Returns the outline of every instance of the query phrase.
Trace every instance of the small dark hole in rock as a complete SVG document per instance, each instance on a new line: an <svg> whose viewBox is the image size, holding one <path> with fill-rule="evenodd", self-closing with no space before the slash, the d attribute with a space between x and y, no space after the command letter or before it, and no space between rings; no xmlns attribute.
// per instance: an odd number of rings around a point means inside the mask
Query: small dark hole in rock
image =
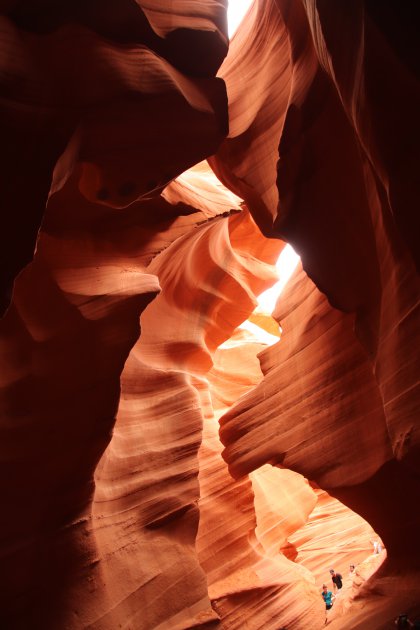
<svg viewBox="0 0 420 630"><path fill-rule="evenodd" d="M133 182L127 182L123 184L118 188L118 194L123 197L126 197L132 195L136 190L136 184Z"/></svg>
<svg viewBox="0 0 420 630"><path fill-rule="evenodd" d="M96 194L97 199L102 200L109 198L109 192L107 188L102 188L97 191L97 196Z"/></svg>

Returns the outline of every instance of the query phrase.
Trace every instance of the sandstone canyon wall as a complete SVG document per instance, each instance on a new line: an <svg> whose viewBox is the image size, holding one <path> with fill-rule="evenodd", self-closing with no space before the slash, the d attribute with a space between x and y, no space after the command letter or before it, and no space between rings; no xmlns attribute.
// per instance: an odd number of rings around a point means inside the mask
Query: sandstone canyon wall
<svg viewBox="0 0 420 630"><path fill-rule="evenodd" d="M226 1L91 0L87 2L6 0L0 3L0 58L2 163L0 372L1 430L1 629L179 630L188 628L313 629L324 627L325 613L319 590L332 564L346 576L349 562L358 563L357 579L348 581L328 623L342 630L386 628L402 609L420 617L420 555L415 538L420 525L419 316L417 173L419 162L419 62L413 6L392 1L256 0L229 45L226 26ZM294 246L302 261L271 313L255 314L256 297L276 281L275 263L287 241ZM249 317L272 336L272 345L238 327ZM371 555L371 537L380 535L387 550L378 559Z"/></svg>

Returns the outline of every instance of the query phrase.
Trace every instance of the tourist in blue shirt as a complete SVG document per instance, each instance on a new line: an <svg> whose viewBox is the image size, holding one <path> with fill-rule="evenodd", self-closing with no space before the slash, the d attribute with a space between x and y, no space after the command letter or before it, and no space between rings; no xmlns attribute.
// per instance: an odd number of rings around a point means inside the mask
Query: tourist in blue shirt
<svg viewBox="0 0 420 630"><path fill-rule="evenodd" d="M326 605L326 610L328 610L332 608L334 596L332 592L328 590L327 585L323 583L323 587L322 596Z"/></svg>

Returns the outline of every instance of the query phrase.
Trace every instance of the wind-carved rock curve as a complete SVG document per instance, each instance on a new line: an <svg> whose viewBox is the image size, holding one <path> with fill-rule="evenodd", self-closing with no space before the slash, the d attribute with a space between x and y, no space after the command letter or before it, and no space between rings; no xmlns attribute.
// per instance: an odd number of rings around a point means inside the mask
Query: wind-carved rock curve
<svg viewBox="0 0 420 630"><path fill-rule="evenodd" d="M385 628L402 609L418 617L420 556L415 543L419 520L418 358L419 283L415 265L419 251L416 206L418 75L410 50L410 10L360 1L347 6L313 0L256 0L227 49L225 1L147 2L30 3L12 0L1 5L2 186L0 363L2 540L1 625L7 628L133 629L238 628L292 629L324 627L324 605L318 591L332 563L345 574L347 562L356 561L360 570L329 617L331 628ZM276 281L274 265L287 240L297 249L303 263L280 296L273 314L250 318L270 331L282 327L281 340L271 347L237 327L253 313L258 295ZM379 559L370 555L369 538L376 531L387 549Z"/></svg>

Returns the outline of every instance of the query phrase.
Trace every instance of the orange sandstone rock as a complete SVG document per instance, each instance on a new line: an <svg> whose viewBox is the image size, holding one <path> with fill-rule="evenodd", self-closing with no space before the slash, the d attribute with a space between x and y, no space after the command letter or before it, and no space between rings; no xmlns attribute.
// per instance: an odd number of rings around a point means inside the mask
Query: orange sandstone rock
<svg viewBox="0 0 420 630"><path fill-rule="evenodd" d="M349 586L329 616L330 626L346 630L386 628L403 606L411 616L420 615L418 531L419 515L418 326L419 314L417 181L419 91L415 23L409 7L395 3L256 0L227 50L225 0L66 2L10 0L1 3L0 40L2 218L0 249L0 377L1 543L2 569L0 619L4 628L177 630L204 627L299 630L324 627L324 606L318 590L331 563L344 574L347 561L358 563L358 581ZM256 296L275 281L274 262L288 240L301 255L302 265L280 298L272 317L254 313L252 321L282 337L271 347L237 328L255 310ZM387 558L369 558L368 537L374 529L384 540ZM205 158L227 190L209 173Z"/></svg>

